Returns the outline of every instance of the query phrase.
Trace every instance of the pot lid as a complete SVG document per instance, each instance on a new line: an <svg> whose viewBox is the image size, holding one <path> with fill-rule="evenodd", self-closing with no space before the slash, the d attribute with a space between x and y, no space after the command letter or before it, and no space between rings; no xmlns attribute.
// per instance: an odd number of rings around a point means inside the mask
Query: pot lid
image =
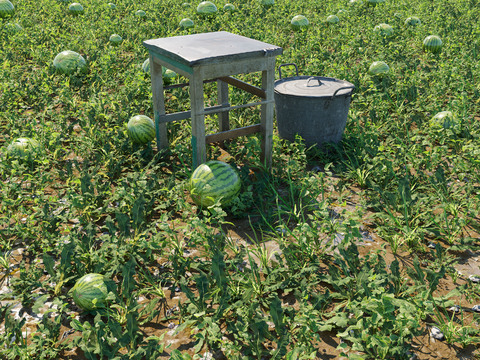
<svg viewBox="0 0 480 360"><path fill-rule="evenodd" d="M275 81L275 92L285 95L312 97L329 97L343 95L351 95L354 88L354 85L347 81L333 78L316 76L295 76L293 77L285 78Z"/></svg>

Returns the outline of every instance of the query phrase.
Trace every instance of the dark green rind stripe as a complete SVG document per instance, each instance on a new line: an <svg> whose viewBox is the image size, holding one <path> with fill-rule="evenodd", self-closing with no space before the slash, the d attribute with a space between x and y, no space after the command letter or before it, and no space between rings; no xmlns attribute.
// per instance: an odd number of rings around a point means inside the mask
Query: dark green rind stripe
<svg viewBox="0 0 480 360"><path fill-rule="evenodd" d="M235 174L234 170L230 169L232 168L228 168L222 171L218 171L214 172L215 179L216 178L224 178L226 176L233 176L231 175Z"/></svg>
<svg viewBox="0 0 480 360"><path fill-rule="evenodd" d="M219 194L221 193L235 191L236 188L240 189L241 186L239 181L237 180L235 180L228 183L221 184L221 186L210 188L208 192L211 193Z"/></svg>
<svg viewBox="0 0 480 360"><path fill-rule="evenodd" d="M209 180L213 178L214 178L214 174L212 173L208 167L200 167L196 169L192 175L192 179L201 180L199 179L205 180Z"/></svg>
<svg viewBox="0 0 480 360"><path fill-rule="evenodd" d="M212 186L211 191L217 192L217 191L225 189L230 187L238 182L238 178L232 178L228 180L230 181L224 181L217 183L216 183L213 185Z"/></svg>
<svg viewBox="0 0 480 360"><path fill-rule="evenodd" d="M155 128L147 124L141 124L143 125L136 126L128 129L129 136L131 137L133 141L140 143L145 143L154 139L155 137Z"/></svg>
<svg viewBox="0 0 480 360"><path fill-rule="evenodd" d="M137 131L139 132L133 132L132 131L131 136L138 138L153 138L155 136L155 132L143 132Z"/></svg>
<svg viewBox="0 0 480 360"><path fill-rule="evenodd" d="M237 171L228 164L216 160L212 160L200 165L193 173L190 180L190 185L192 193L192 196L197 204L202 204L202 206L210 206L215 199L221 198L222 205L225 205L232 201L238 194L241 188L241 183Z"/></svg>

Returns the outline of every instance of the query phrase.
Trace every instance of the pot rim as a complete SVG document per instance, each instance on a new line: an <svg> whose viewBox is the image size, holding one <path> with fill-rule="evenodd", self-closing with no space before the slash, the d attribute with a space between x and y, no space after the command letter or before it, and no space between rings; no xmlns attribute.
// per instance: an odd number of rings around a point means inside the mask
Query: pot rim
<svg viewBox="0 0 480 360"><path fill-rule="evenodd" d="M314 99L327 98L333 99L335 97L347 97L351 96L355 88L353 84L345 80L342 80L330 77L315 76L301 75L296 76L283 78L279 79L274 82L274 92L279 95L286 96L301 98L310 98ZM329 82L331 83L333 82L340 86L331 93L323 94L315 94L314 91L318 90L318 86L309 86L305 86L305 89L311 87L312 91L307 90L307 92L311 92L311 94L297 94L289 92L279 90L279 85L289 82L298 81L302 81L307 80L307 85L311 80L319 80L320 85L322 85L321 81ZM344 91L349 89L349 92L345 93ZM337 92L342 91L342 94Z"/></svg>

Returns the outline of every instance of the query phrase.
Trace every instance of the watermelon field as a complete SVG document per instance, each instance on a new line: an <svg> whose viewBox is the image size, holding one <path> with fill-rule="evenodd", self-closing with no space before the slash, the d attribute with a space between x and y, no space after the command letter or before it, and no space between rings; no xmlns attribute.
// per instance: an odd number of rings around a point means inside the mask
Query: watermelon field
<svg viewBox="0 0 480 360"><path fill-rule="evenodd" d="M209 4L186 0L82 0L0 0L0 360L255 359L316 359L387 360L480 359L480 2L476 0L241 0L216 0ZM275 65L296 63L300 75L332 77L355 84L342 142L308 147L300 135L293 142L280 138L274 123L272 169L267 169L260 159L261 139L258 134L207 145L207 158L231 165L231 192L201 202L193 188L191 119L168 123L169 149L158 149L152 134L153 105L148 53L142 42L150 39L223 30L284 48ZM165 90L167 114L191 109L188 87L174 86ZM261 123L259 107L230 111L231 129ZM256 96L230 86L230 104L235 105L258 101ZM217 105L216 82L205 83L205 106ZM261 87L261 73L237 75L240 80ZM182 84L188 80L165 70L165 84ZM217 115L206 117L207 134L218 131ZM294 67L284 67L283 77L294 77Z"/></svg>

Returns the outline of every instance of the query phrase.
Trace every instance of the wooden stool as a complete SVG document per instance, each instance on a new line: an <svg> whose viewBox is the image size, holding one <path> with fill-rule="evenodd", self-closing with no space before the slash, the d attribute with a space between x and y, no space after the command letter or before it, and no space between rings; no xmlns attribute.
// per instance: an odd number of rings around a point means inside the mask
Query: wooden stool
<svg viewBox="0 0 480 360"><path fill-rule="evenodd" d="M274 104L275 57L284 51L280 47L226 32L206 33L155 39L144 41L144 45L149 51L150 66L155 124L158 149L168 148L167 129L167 122L192 118L192 129L193 167L195 168L206 161L206 143L216 142L260 132L262 136L261 160L267 168L271 168ZM165 109L162 65L189 79L189 83L180 86L189 85L191 110L176 113L166 114ZM231 130L229 124L229 110L246 107L261 105L261 123ZM261 97L259 102L234 106L230 106L228 95L228 84ZM219 105L204 108L204 82L213 80L217 82ZM230 76L236 74L258 72L262 71L262 88L256 87ZM205 115L219 113L219 133L205 135Z"/></svg>

